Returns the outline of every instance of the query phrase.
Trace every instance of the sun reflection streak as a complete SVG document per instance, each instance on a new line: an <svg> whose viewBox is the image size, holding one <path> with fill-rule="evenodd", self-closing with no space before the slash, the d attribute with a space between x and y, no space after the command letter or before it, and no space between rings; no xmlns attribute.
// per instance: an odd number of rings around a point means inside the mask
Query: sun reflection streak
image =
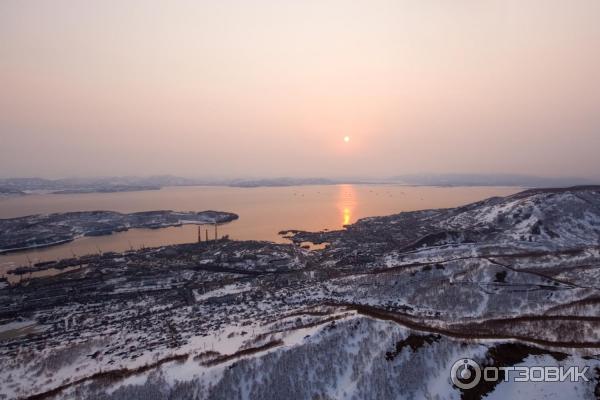
<svg viewBox="0 0 600 400"><path fill-rule="evenodd" d="M346 207L343 211L343 225L349 225L351 216L350 209Z"/></svg>
<svg viewBox="0 0 600 400"><path fill-rule="evenodd" d="M346 184L338 185L339 191L337 205L338 210L341 214L341 222L342 226L347 225L353 222L354 211L357 205L357 198L355 189L352 185Z"/></svg>

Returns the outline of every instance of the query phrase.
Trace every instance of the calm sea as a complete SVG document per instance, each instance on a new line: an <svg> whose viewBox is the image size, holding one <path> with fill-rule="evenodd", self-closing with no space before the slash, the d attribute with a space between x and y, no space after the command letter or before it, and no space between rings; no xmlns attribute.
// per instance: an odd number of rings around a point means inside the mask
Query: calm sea
<svg viewBox="0 0 600 400"><path fill-rule="evenodd" d="M348 185L244 188L216 187L169 187L154 191L57 195L48 194L0 199L0 218L8 218L41 213L99 210L130 212L153 210L199 211L206 210L230 211L239 214L239 220L219 227L219 236L228 235L233 239L251 239L284 242L277 232L286 229L317 230L328 229L341 229L343 225L355 222L359 218L423 209L452 207L494 196L505 196L522 190L514 187L417 187L394 185ZM156 230L136 229L107 236L82 238L67 244L33 251L14 253L0 256L0 271L18 264L50 260L106 251L123 251L136 248L197 241L197 226L189 225Z"/></svg>

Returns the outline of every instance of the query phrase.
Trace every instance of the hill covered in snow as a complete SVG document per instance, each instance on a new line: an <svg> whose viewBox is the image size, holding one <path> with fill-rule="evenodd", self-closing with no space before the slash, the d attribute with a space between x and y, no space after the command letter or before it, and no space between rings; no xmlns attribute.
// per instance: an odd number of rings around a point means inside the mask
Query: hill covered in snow
<svg viewBox="0 0 600 400"><path fill-rule="evenodd" d="M500 398L595 398L599 393L600 339L600 187L578 187L566 189L537 189L450 209L428 210L363 219L343 230L327 232L288 232L293 244L285 245L261 242L214 241L74 259L43 267L67 271L50 277L0 284L0 398L170 399L382 399L415 398L447 399ZM516 367L528 365L588 367L588 382L484 382L472 389L460 389L449 380L452 363L468 356L483 366ZM326 248L311 251L302 247L307 242L324 244Z"/></svg>

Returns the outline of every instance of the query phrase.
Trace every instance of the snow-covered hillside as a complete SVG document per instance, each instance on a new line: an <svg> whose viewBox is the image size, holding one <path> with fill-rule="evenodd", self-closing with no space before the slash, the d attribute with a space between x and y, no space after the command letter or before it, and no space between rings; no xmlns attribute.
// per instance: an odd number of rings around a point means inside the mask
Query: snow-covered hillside
<svg viewBox="0 0 600 400"><path fill-rule="evenodd" d="M598 380L600 368L600 187L526 191L506 198L495 198L453 209L430 210L364 219L344 230L332 232L293 232L294 243L328 243L323 250L308 251L296 245L222 240L87 258L61 275L0 284L0 398L43 399L366 399L595 398L600 392ZM452 363L467 356L484 366L588 366L589 382L541 383L497 382L470 389L458 389L449 378Z"/></svg>

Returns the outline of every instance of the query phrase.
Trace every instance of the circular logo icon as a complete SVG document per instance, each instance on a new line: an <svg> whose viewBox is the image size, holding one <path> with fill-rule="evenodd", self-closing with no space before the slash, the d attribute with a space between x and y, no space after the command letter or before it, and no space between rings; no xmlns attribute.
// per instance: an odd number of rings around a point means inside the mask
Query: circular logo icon
<svg viewBox="0 0 600 400"><path fill-rule="evenodd" d="M464 358L456 361L451 368L451 380L454 385L461 389L470 389L476 386L481 379L481 369L477 362L471 359Z"/></svg>

